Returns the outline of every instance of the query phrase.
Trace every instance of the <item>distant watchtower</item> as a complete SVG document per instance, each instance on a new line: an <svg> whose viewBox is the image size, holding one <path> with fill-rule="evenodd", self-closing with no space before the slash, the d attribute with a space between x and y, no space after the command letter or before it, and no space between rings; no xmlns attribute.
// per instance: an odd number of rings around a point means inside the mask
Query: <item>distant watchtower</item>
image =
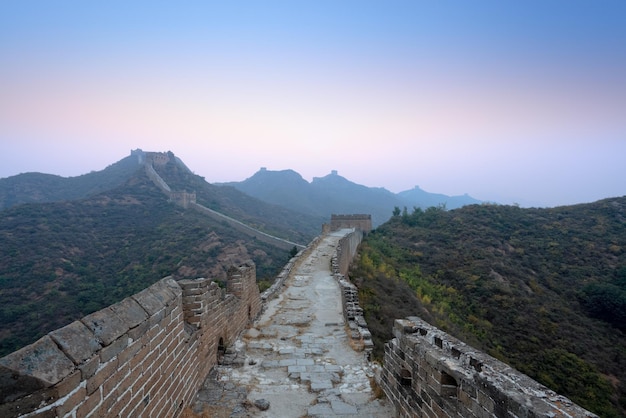
<svg viewBox="0 0 626 418"><path fill-rule="evenodd" d="M353 228L358 229L366 233L370 232L372 228L371 214L355 214L343 215L331 214L330 230L333 231L345 228Z"/></svg>

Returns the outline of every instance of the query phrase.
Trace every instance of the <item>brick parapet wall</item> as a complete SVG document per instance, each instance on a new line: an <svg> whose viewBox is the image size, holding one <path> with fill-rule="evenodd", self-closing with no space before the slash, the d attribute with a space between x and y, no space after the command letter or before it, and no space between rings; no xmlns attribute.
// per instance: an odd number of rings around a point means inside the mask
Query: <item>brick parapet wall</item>
<svg viewBox="0 0 626 418"><path fill-rule="evenodd" d="M230 271L229 279L238 284L239 296L229 294L208 279L187 280L179 282L167 277L135 295L50 333L34 343L0 359L0 416L75 417L117 416L174 417L192 400L209 371L218 362L218 347L230 344L260 310L260 301L254 265L249 263Z"/></svg>
<svg viewBox="0 0 626 418"><path fill-rule="evenodd" d="M284 285L285 282L296 268L297 269L303 259L310 254L312 250L316 247L323 238L324 234L318 236L311 241L308 246L301 250L293 257L288 262L277 276L272 285L261 294L261 300L264 302L271 299L279 293Z"/></svg>
<svg viewBox="0 0 626 418"><path fill-rule="evenodd" d="M213 210L195 202L189 202L187 206L188 208L196 210L221 222L225 222L238 231L266 243L286 250L290 250L294 247L302 249L305 248L303 245L270 235L249 226L235 219Z"/></svg>
<svg viewBox="0 0 626 418"><path fill-rule="evenodd" d="M371 215L367 214L347 214L343 215L332 214L331 217L330 227L329 227L331 231L339 230L345 228L355 228L367 233L372 230L372 226Z"/></svg>
<svg viewBox="0 0 626 418"><path fill-rule="evenodd" d="M360 244L363 238L363 231L357 229L340 239L335 251L331 259L331 271L340 286L342 299L342 305L344 318L349 328L352 340L366 352L368 358L374 347L371 334L359 303L358 290L345 276Z"/></svg>
<svg viewBox="0 0 626 418"><path fill-rule="evenodd" d="M488 355L475 349L434 327L417 317L395 320L393 333L395 338L386 344L383 369L380 384L388 398L393 404L399 417L521 417L598 417L507 365Z"/></svg>

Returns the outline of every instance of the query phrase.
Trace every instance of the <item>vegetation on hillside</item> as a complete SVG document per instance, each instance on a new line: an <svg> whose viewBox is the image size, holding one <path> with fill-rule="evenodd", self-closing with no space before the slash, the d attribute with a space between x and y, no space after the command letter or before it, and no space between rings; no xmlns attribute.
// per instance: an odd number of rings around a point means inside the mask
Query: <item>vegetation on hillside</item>
<svg viewBox="0 0 626 418"><path fill-rule="evenodd" d="M16 205L27 203L39 203L80 199L122 186L140 167L135 156L129 156L99 171L95 171L84 175L67 178L55 175L39 173L26 173L6 178L0 179L0 210L9 208Z"/></svg>
<svg viewBox="0 0 626 418"><path fill-rule="evenodd" d="M416 209L411 212L397 208L389 221L368 235L349 274L358 287L362 305L376 344L376 354L380 359L384 342L390 340L393 319L417 315L455 336L503 361L603 417L623 416L626 411L626 233L626 198L613 198L590 204L544 209L523 209L514 206L474 205L450 211L443 208Z"/></svg>
<svg viewBox="0 0 626 418"><path fill-rule="evenodd" d="M137 292L166 276L172 275L176 278L208 277L223 281L227 267L252 258L256 263L258 279L270 281L289 258L289 252L249 238L226 225L192 210L185 210L168 201L141 170L122 187L82 200L42 204L27 204L0 211L0 356L33 342L47 333Z"/></svg>

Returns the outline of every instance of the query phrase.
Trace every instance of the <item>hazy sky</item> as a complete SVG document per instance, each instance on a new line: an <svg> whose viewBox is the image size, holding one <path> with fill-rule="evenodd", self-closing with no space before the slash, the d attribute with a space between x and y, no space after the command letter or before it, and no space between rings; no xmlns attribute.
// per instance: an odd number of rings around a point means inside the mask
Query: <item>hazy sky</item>
<svg viewBox="0 0 626 418"><path fill-rule="evenodd" d="M440 1L182 1L59 1L0 1L0 178L35 170L69 177L100 169L128 155L132 149L175 152L191 169L211 182L244 180L263 166L271 170L294 169L309 181L335 170L352 181L397 192L419 186L428 191L453 195L467 193L479 199L526 205L557 205L584 202L626 194L626 0Z"/></svg>

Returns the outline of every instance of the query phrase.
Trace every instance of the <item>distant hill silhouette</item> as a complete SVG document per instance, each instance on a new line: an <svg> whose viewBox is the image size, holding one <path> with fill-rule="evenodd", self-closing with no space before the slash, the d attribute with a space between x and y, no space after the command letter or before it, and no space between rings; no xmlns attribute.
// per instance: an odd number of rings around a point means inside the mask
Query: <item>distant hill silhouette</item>
<svg viewBox="0 0 626 418"><path fill-rule="evenodd" d="M395 207L412 209L414 207L426 208L432 206L444 205L449 209L457 208L467 204L482 203L468 195L451 197L441 194L428 193L418 188L395 194L384 188L369 187L357 184L341 176L335 171L323 177L315 177L310 184L299 174L292 170L273 171L262 168L251 177L241 182L230 182L221 184L232 186L248 194L264 201L327 219L333 213L371 213L374 226L380 225L391 217Z"/></svg>
<svg viewBox="0 0 626 418"><path fill-rule="evenodd" d="M443 194L431 193L425 191L416 185L413 189L401 192L396 194L406 202L411 205L410 208L414 206L423 208L432 207L443 205L448 209L454 209L471 204L478 204L482 202L466 194L459 196L448 196Z"/></svg>
<svg viewBox="0 0 626 418"><path fill-rule="evenodd" d="M80 199L120 186L132 176L140 167L136 157L129 156L99 171L94 171L90 173L74 177L64 177L48 174L31 172L0 179L0 210L24 203L40 203Z"/></svg>

